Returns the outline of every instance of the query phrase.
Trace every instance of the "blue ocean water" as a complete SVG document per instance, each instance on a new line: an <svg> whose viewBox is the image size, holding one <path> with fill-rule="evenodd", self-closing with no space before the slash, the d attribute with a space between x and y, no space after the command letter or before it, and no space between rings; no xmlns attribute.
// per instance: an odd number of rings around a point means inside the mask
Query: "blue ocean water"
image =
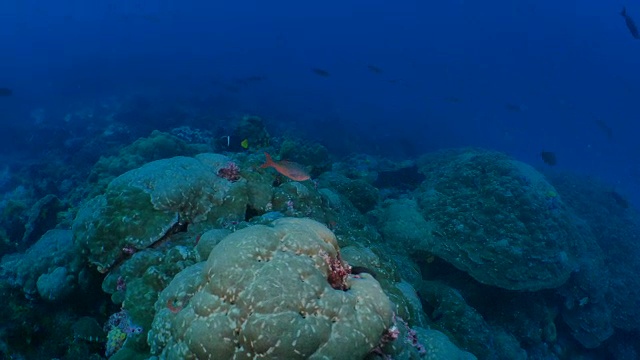
<svg viewBox="0 0 640 360"><path fill-rule="evenodd" d="M86 315L102 325L119 309L123 299L111 300L100 290L104 275L95 271L98 260L84 258L72 267L64 259L41 272L53 279L64 271L77 280L70 293L99 292L76 311L55 309L69 293L50 294L42 281L14 269L28 260L29 249L51 229L77 230L77 215L87 200L104 193L110 180L151 161L201 152L225 153L244 170L260 165L265 150L308 167L321 201L291 199L275 192L269 207L253 207L241 218L220 219L220 227L235 228L236 223L269 223L271 211L319 220L346 239L367 222L384 239L389 209L398 199L413 198L428 222L428 188L442 190L438 178L458 179L455 156L441 163L428 157L446 149L480 148L501 153L538 170L554 188L545 191L548 212L556 210L556 197L560 197L580 230L592 234L601 249L568 242L557 253L558 259L573 251L572 279L591 271L606 279L578 282L579 295L560 285L512 287L486 279L453 260L438 246L406 255L422 267L422 280L428 281L426 259L458 273L474 285L451 281L448 286L472 298L494 286L513 300L524 293L538 297L558 336L530 336L476 299L467 301L472 308L519 346L529 358L632 359L640 349L637 326L619 324L639 323L634 314L615 308L626 301L635 304L635 281L625 277L637 267L640 191L640 109L639 40L634 38L620 11L625 7L628 18L640 20L640 3L592 1L560 3L546 0L472 2L384 1L235 1L115 0L92 2L70 0L53 2L5 0L0 6L0 209L3 214L0 255L5 255L0 289L11 303L0 321L0 353L6 358L79 358L104 355L105 339L85 343L82 351L72 347L73 325ZM433 328L446 334L456 346L481 358L522 358L503 351L480 351L469 341L450 335L456 331L439 322L418 281L413 283L429 321L407 325ZM316 210L330 201L329 191L347 197L363 220L350 223L318 216ZM374 179L384 170L403 168L406 163L433 170L407 188ZM589 313L608 313L595 318L609 325L580 336L577 309L596 303ZM176 135L194 148L173 143L130 148L137 139L152 137L153 131ZM268 142L251 130L238 130L249 115L257 117L270 136ZM610 293L593 295L590 289L611 283L626 296L609 303ZM64 327L69 333L53 340L41 330ZM626 252L625 269L605 267ZM138 356L150 355L146 339L137 340ZM78 244L79 235L70 233L56 244ZM40 315L53 313L48 323L34 324ZM536 183L528 178L520 188L530 191ZM326 147L327 156L318 156L312 146ZM545 161L542 152L554 154L556 162ZM139 155L120 161L99 159L125 158L132 151ZM558 240L552 233L539 247ZM361 182L345 184L338 175ZM18 318L33 326L16 326ZM45 343L43 353L32 350ZM141 252L143 247L123 251ZM398 270L405 281L410 276Z"/></svg>

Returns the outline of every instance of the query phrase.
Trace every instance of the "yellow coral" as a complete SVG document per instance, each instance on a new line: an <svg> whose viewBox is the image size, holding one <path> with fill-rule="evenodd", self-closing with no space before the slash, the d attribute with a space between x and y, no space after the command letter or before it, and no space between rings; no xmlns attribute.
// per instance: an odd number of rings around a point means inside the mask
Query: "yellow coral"
<svg viewBox="0 0 640 360"><path fill-rule="evenodd" d="M123 345L127 338L127 334L118 327L115 327L109 331L107 335L106 352L106 356L108 357L112 355L122 348Z"/></svg>

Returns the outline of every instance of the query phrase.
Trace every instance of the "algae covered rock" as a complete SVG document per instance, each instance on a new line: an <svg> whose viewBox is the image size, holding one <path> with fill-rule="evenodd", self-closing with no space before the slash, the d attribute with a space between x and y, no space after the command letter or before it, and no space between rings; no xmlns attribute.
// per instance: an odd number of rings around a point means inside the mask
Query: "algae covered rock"
<svg viewBox="0 0 640 360"><path fill-rule="evenodd" d="M421 214L417 203L415 199L403 198L397 199L386 199L372 214L378 224L379 230L386 241L402 252L414 253L417 250L429 251L430 242L423 239L431 235L433 225L425 220Z"/></svg>
<svg viewBox="0 0 640 360"><path fill-rule="evenodd" d="M381 336L392 324L392 305L375 279L367 274L346 278L347 291L333 288L328 280L332 274L332 263L339 258L338 246L334 235L326 227L310 219L283 218L275 221L272 226L255 225L238 231L228 236L215 246L206 262L196 264L179 273L162 293L155 306L156 314L148 339L152 352L162 359L228 359L257 357L276 359L361 359L378 344Z"/></svg>
<svg viewBox="0 0 640 360"><path fill-rule="evenodd" d="M241 118L236 125L230 137L231 141L227 148L232 151L243 151L247 148L255 149L269 146L271 139L263 119L258 116L246 115ZM241 145L246 140L245 145Z"/></svg>
<svg viewBox="0 0 640 360"><path fill-rule="evenodd" d="M155 161L121 175L109 183L105 193L86 202L79 210L73 227L75 240L87 254L90 262L104 272L129 254L148 247L188 224L204 222L214 222L222 218L229 220L243 219L247 201L247 197L243 180L232 182L217 175L219 169L230 161L226 156L215 154L199 154L195 158L177 157Z"/></svg>
<svg viewBox="0 0 640 360"><path fill-rule="evenodd" d="M385 359L404 360L422 359L423 360L478 360L474 355L457 347L445 334L437 330L419 327L412 328L405 324L400 323L397 327L398 331L397 339L383 347L383 351L386 355ZM378 359L381 357L375 357L370 355L367 359Z"/></svg>
<svg viewBox="0 0 640 360"><path fill-rule="evenodd" d="M114 178L128 171L139 167L148 162L178 156L191 156L196 154L198 149L179 138L173 135L155 130L147 137L139 139L127 146L119 150L117 155L107 156L102 156L93 167L89 176L89 181L105 186Z"/></svg>
<svg viewBox="0 0 640 360"><path fill-rule="evenodd" d="M58 220L57 216L60 211L64 210L65 207L62 201L56 196L52 194L48 194L35 203L28 212L28 219L25 225L25 231L22 238L22 244L31 244L41 237L46 231L55 228Z"/></svg>
<svg viewBox="0 0 640 360"><path fill-rule="evenodd" d="M615 327L628 331L637 331L640 327L640 279L637 275L640 271L640 216L621 195L611 189L611 187L592 178L585 179L569 174L552 174L550 179L566 201L586 223L594 235L600 250L600 254L590 254L584 259L593 266L588 272L581 271L582 282L589 284L589 288L601 292L607 292L606 296L599 296L606 299L612 312L612 322ZM584 304L591 305L599 299L593 296L595 291L585 291L575 296L575 308L585 308ZM584 326L583 329L592 329L594 326Z"/></svg>
<svg viewBox="0 0 640 360"><path fill-rule="evenodd" d="M490 325L477 310L470 306L460 292L440 282L428 281L423 281L418 290L422 296L423 300L433 309L430 317L439 319L432 324L432 328L446 334L463 349L472 353L481 359L527 359L527 354L515 337L502 329Z"/></svg>
<svg viewBox="0 0 640 360"><path fill-rule="evenodd" d="M546 181L545 177L530 166L499 153L472 149L434 153L421 159L421 169L426 178L416 195L421 214L432 228L430 232L425 234L421 248L427 249L483 283L513 290L535 290L558 287L567 281L572 271L577 269L576 259L586 236L591 236L575 226L575 218L553 187Z"/></svg>
<svg viewBox="0 0 640 360"><path fill-rule="evenodd" d="M0 263L0 275L8 279L10 284L15 287L20 287L27 297L38 294L42 299L53 302L62 300L79 287L80 274L83 268L83 263L72 240L72 232L68 230L54 229L47 232L33 245L24 253L16 253L5 256Z"/></svg>
<svg viewBox="0 0 640 360"><path fill-rule="evenodd" d="M349 200L360 212L364 213L372 210L378 201L379 197L379 191L368 182L362 179L351 179L337 172L329 172L322 175L319 179L322 185L332 188Z"/></svg>

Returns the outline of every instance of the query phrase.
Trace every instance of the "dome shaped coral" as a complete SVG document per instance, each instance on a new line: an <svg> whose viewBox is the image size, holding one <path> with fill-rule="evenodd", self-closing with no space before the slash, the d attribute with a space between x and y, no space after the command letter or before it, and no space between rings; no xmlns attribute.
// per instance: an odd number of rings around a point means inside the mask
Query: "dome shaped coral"
<svg viewBox="0 0 640 360"><path fill-rule="evenodd" d="M338 259L339 251L335 237L326 227L312 220L285 218L274 222L274 227L256 225L231 234L214 247L206 263L199 263L179 273L161 294L156 306L157 313L148 338L152 351L162 359L224 359L257 357L277 359L355 359L362 358L377 345L382 334L392 324L392 304L380 287L377 281L367 274L346 277L347 290L335 289L330 285L331 267L326 258Z"/></svg>

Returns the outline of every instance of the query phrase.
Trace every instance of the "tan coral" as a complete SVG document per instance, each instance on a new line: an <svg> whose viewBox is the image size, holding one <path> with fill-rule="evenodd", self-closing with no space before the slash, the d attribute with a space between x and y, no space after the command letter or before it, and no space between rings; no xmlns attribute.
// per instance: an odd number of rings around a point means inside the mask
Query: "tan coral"
<svg viewBox="0 0 640 360"><path fill-rule="evenodd" d="M214 247L206 263L200 263L181 272L162 293L156 305L157 314L148 338L153 352L163 359L234 359L238 358L305 359L353 359L362 358L377 345L380 337L392 322L392 304L381 289L377 281L367 274L347 278L349 289L345 291L332 288L328 280L330 270L321 252L337 258L339 251L335 237L325 226L312 220L285 218L275 222L273 227L256 225L231 234ZM166 305L175 298L179 311L173 312Z"/></svg>

